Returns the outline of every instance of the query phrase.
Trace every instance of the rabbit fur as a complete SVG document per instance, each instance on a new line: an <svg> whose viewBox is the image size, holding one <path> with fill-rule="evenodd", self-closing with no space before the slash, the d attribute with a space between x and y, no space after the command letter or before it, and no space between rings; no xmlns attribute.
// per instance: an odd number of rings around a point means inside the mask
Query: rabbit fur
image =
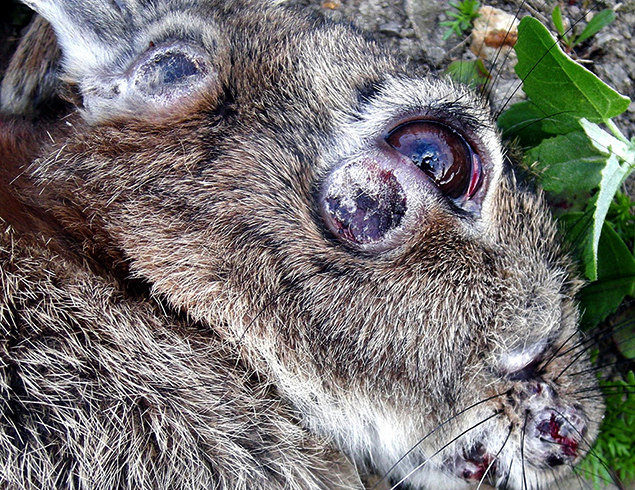
<svg viewBox="0 0 635 490"><path fill-rule="evenodd" d="M0 209L2 232L0 243L0 489L362 489L362 479L374 473L403 488L459 489L487 480L503 489L545 488L570 474L597 434L603 404L588 395L598 389L577 329L578 313L573 297L580 286L540 192L519 181L506 157L486 103L468 89L410 66L352 26L319 20L282 5L255 1L27 0L40 16L16 53L2 86ZM395 149L400 128L417 132L434 128L469 153L469 190L454 198Z"/></svg>

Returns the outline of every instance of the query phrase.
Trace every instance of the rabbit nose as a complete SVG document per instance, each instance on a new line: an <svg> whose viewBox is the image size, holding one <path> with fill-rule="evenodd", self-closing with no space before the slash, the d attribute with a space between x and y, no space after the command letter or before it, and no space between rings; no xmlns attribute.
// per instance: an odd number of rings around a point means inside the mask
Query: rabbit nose
<svg viewBox="0 0 635 490"><path fill-rule="evenodd" d="M547 408L537 413L529 423L528 436L533 437L536 442L534 446L540 452L542 459L548 466L553 467L574 462L579 455L579 446L587 430L587 424L580 410L574 406L565 408Z"/></svg>

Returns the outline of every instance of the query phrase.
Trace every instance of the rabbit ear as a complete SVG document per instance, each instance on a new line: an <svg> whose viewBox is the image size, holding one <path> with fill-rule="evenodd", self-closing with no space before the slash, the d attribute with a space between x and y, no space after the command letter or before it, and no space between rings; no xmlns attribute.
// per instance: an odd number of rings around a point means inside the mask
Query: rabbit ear
<svg viewBox="0 0 635 490"><path fill-rule="evenodd" d="M118 117L142 117L167 112L190 98L196 92L218 85L218 36L212 24L205 22L178 0L147 2L131 0L24 0L28 5L49 21L55 31L63 56L64 78L78 85L83 98L84 118L91 124Z"/></svg>

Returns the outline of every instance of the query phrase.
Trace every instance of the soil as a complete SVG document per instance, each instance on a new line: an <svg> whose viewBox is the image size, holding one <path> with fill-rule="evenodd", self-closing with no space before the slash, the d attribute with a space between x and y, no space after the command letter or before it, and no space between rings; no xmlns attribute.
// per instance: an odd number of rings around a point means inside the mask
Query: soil
<svg viewBox="0 0 635 490"><path fill-rule="evenodd" d="M395 48L411 62L424 64L440 72L453 60L476 58L469 49L470 41L469 35L460 39L454 35L443 41L443 36L447 28L440 26L440 22L449 19L446 12L450 8L447 0L288 0L289 3L307 8L330 19L350 21L361 28L371 32L382 42ZM614 9L617 14L616 20L592 38L576 48L573 54L602 79L621 93L635 100L635 38L635 0L626 0L619 4L614 0L608 0L588 5L574 0L566 4L560 3L564 19L574 26L575 32L580 32L594 13L606 8ZM499 56L494 67L490 62L488 68L493 77L493 91L490 98L496 111L523 96L522 91L517 89L518 81L513 69L514 60L513 56ZM558 3L554 0L530 0L522 1L500 0L488 0L481 3L501 9L519 19L527 15L536 17L552 29L551 12ZM616 121L628 138L635 134L635 103L631 103L628 111Z"/></svg>

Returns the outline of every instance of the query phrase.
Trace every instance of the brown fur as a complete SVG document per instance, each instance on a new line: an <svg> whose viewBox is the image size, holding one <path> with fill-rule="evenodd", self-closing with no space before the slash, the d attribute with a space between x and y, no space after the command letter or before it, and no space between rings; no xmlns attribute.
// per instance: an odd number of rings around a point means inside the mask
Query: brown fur
<svg viewBox="0 0 635 490"><path fill-rule="evenodd" d="M31 117L45 117L63 105L63 101L59 99L60 92L59 73L60 51L55 39L55 35L49 24L41 16L34 16L33 20L21 42L8 67L2 82L2 100L3 112Z"/></svg>
<svg viewBox="0 0 635 490"><path fill-rule="evenodd" d="M0 188L4 224L0 312L2 320L0 446L7 468L0 481L2 488L237 488L362 488L348 456L361 473L383 472L435 427L468 406L501 393L433 433L393 476L396 482L443 445L488 416L493 420L446 449L423 471L408 480L418 489L443 481L461 487L452 462L481 441L499 446L508 432L509 447L500 460L520 458L528 413L579 406L589 441L595 436L602 406L576 394L595 387L593 375L555 378L570 362L576 372L588 366L587 358L565 348L576 339L577 310L572 298L578 287L542 198L520 186L504 160L486 106L465 89L408 73L400 61L351 28L315 21L279 7L230 1L182 7L175 1L176 20L143 9L130 21L143 34L158 19L199 36L196 25L177 16L191 13L208 24L203 45L213 52L213 80L187 97L157 108L152 101L128 99L70 56L65 59L65 78L81 89L84 118L60 119L60 129L47 139L37 126L25 127L28 145L3 124L2 152L16 155ZM413 117L433 118L462 131L482 156L485 177L472 211L463 213L432 190L419 226L386 253L370 253L341 242L327 230L320 215L320 186L338 160L374 157L367 143L392 124ZM501 372L500 358L544 340L552 353L563 350L538 377L520 381ZM97 9L76 21L79 30L99 24L105 44L126 34L127 25L105 19ZM566 465L549 469L537 454L526 469L531 489L568 473ZM122 39L115 64L156 43ZM500 476L513 488L521 488L520 467ZM37 4L59 30L60 17L43 2ZM528 393L539 384L549 395L536 395L526 412Z"/></svg>

